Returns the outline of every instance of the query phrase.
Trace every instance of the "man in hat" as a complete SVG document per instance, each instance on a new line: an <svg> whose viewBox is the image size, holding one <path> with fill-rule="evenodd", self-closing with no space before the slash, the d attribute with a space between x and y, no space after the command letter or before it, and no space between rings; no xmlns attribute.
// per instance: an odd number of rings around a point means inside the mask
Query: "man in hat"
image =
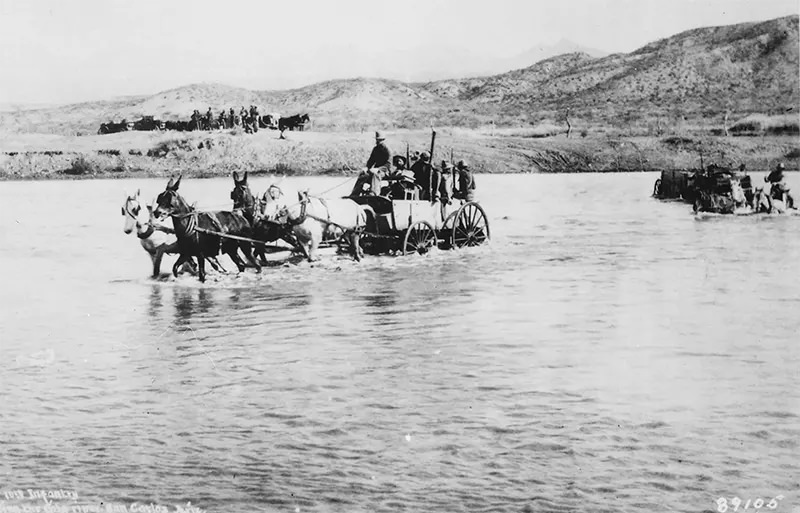
<svg viewBox="0 0 800 513"><path fill-rule="evenodd" d="M350 196L371 195L378 195L381 190L381 173L388 174L390 170L391 158L391 152L385 143L385 138L381 131L375 131L375 137L376 143L370 155L366 164L366 170L359 175Z"/></svg>
<svg viewBox="0 0 800 513"><path fill-rule="evenodd" d="M422 151L418 160L412 165L411 170L413 174L416 185L421 189L420 199L426 200L430 199L431 177L430 152Z"/></svg>
<svg viewBox="0 0 800 513"><path fill-rule="evenodd" d="M385 138L381 131L375 131L375 137L376 143L371 153L366 165L367 169L376 169L376 171L382 171L387 174L390 168L391 157L391 152L385 143Z"/></svg>
<svg viewBox="0 0 800 513"><path fill-rule="evenodd" d="M259 116L257 107L255 105L251 105L250 108L249 113L252 124L252 128L254 133L258 133L259 123Z"/></svg>
<svg viewBox="0 0 800 513"><path fill-rule="evenodd" d="M785 169L785 165L783 163L779 163L776 168L765 178L765 182L772 183L771 192L772 197L776 199L784 199L787 208L794 208L794 201L792 195L789 193L790 189L785 182L783 173Z"/></svg>
<svg viewBox="0 0 800 513"><path fill-rule="evenodd" d="M445 160L442 160L441 165L441 169L433 168L434 175L433 180L434 200L441 200L442 203L450 203L450 193L448 183L448 177L452 174L453 166Z"/></svg>
<svg viewBox="0 0 800 513"><path fill-rule="evenodd" d="M460 199L463 199L467 201L474 201L474 196L475 184L474 177L469 167L468 163L464 160L460 160L457 164L457 187L453 197Z"/></svg>
<svg viewBox="0 0 800 513"><path fill-rule="evenodd" d="M406 166L406 158L399 155L394 155L392 161L394 171L387 175L386 180L390 183L381 189L381 195L389 197L393 199L405 199L407 190L411 190L415 187L413 177L409 175Z"/></svg>

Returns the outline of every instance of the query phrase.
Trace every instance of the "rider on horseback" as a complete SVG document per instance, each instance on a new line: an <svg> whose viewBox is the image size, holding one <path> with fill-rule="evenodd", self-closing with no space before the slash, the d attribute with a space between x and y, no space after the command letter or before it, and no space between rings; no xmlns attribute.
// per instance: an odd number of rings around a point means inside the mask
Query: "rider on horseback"
<svg viewBox="0 0 800 513"><path fill-rule="evenodd" d="M775 199L783 200L785 203L787 208L794 208L794 201L789 189L784 180L783 170L784 172L786 166L782 163L779 163L774 171L773 171L765 178L765 182L772 183L770 195Z"/></svg>

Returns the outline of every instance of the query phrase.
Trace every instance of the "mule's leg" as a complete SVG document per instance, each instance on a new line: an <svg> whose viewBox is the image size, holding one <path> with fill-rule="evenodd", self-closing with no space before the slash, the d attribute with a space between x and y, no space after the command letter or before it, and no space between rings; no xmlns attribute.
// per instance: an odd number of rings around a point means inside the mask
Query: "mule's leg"
<svg viewBox="0 0 800 513"><path fill-rule="evenodd" d="M198 256L198 274L200 282L205 282L206 273L205 270L205 258L204 256L201 252Z"/></svg>
<svg viewBox="0 0 800 513"><path fill-rule="evenodd" d="M152 277L155 278L159 277L160 273L160 267L161 263L164 253L164 248L157 248L154 254L152 255L153 271Z"/></svg>
<svg viewBox="0 0 800 513"><path fill-rule="evenodd" d="M176 261L173 266L172 273L173 271L173 276L177 278L178 276L178 272L181 265L186 261L187 257L182 253L181 253Z"/></svg>
<svg viewBox="0 0 800 513"><path fill-rule="evenodd" d="M350 235L349 240L351 247L351 253L355 261L360 261L363 254L360 245L360 236L358 232L354 231Z"/></svg>
<svg viewBox="0 0 800 513"><path fill-rule="evenodd" d="M231 243L231 241L225 241L222 245L222 251L229 256L234 263L237 267L239 272L243 272L245 269L245 265L239 257L238 252L239 245L235 243Z"/></svg>
<svg viewBox="0 0 800 513"><path fill-rule="evenodd" d="M248 263L255 269L257 273L261 273L261 267L258 263L254 257L253 252L252 244L248 242L244 242L240 244L240 246L246 258Z"/></svg>
<svg viewBox="0 0 800 513"><path fill-rule="evenodd" d="M358 257L358 261L359 261L364 257L364 253L363 249L361 245L361 233L357 233L355 237L355 243L354 241L357 251Z"/></svg>
<svg viewBox="0 0 800 513"><path fill-rule="evenodd" d="M267 262L264 246L260 245L256 245L254 249L254 256L258 258L261 266L265 266L268 265L268 260Z"/></svg>
<svg viewBox="0 0 800 513"><path fill-rule="evenodd" d="M319 260L318 251L319 242L319 238L315 237L312 237L309 244L309 252L308 250L309 257L309 261L312 262Z"/></svg>
<svg viewBox="0 0 800 513"><path fill-rule="evenodd" d="M227 272L217 259L215 256L208 256L210 257L206 257L208 261L214 269L218 272L225 274L227 274Z"/></svg>

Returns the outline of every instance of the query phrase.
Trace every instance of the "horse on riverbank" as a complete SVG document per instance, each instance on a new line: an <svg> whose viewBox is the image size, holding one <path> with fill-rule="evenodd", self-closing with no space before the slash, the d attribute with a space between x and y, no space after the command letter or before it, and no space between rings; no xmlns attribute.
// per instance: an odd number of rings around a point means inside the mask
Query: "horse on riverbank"
<svg viewBox="0 0 800 513"><path fill-rule="evenodd" d="M308 114L301 115L295 115L287 117L283 117L279 118L278 123L278 129L282 132L288 129L288 130L292 131L296 130L301 131L305 128L305 124L309 122L310 118Z"/></svg>
<svg viewBox="0 0 800 513"><path fill-rule="evenodd" d="M204 212L193 209L178 192L182 176L176 180L170 179L165 189L157 198L156 217L171 216L177 238L180 257L173 267L173 274L177 276L178 266L192 257L198 257L199 281L205 281L205 273L204 260L206 256L216 257L220 251L226 253L237 266L240 272L244 271L245 265L238 256L238 249L242 250L249 264L259 273L262 267L253 259L251 243L223 237L227 235L248 238L252 238L251 227L241 211L228 212L224 211Z"/></svg>
<svg viewBox="0 0 800 513"><path fill-rule="evenodd" d="M298 244L310 261L318 260L317 250L321 242L326 239L347 239L353 258L358 261L363 257L363 251L360 245L360 234L366 225L367 215L362 206L349 199L325 199L311 196L306 192L286 193L276 185L271 185L263 197L262 211L267 220L281 225L290 226ZM292 198L298 198L295 202Z"/></svg>

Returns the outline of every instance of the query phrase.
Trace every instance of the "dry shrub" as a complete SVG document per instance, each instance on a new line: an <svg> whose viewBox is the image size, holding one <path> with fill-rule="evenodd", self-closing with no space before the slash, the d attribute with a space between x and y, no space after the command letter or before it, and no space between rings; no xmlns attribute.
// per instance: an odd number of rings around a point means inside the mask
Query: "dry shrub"
<svg viewBox="0 0 800 513"><path fill-rule="evenodd" d="M76 176L93 175L98 173L101 170L96 162L83 155L81 155L72 160L70 167L63 170L64 174Z"/></svg>
<svg viewBox="0 0 800 513"><path fill-rule="evenodd" d="M748 135L752 136L768 134L771 135L795 135L800 134L800 119L795 115L787 115L771 116L760 114L755 114L746 117L736 122L729 130L734 135Z"/></svg>
<svg viewBox="0 0 800 513"><path fill-rule="evenodd" d="M146 152L148 157L163 158L169 156L173 156L181 152L192 152L195 148L193 142L187 138L175 138L162 141Z"/></svg>
<svg viewBox="0 0 800 513"><path fill-rule="evenodd" d="M800 148L794 148L785 154L784 157L786 159L796 159L800 158Z"/></svg>

